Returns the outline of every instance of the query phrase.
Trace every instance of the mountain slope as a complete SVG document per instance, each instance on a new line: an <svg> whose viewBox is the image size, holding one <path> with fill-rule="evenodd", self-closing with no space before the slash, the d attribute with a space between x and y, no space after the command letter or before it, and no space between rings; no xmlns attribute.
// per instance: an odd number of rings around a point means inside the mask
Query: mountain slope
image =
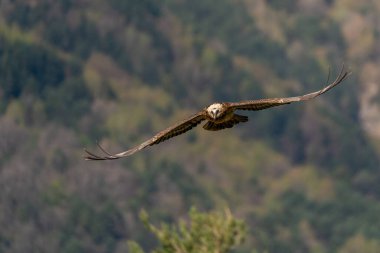
<svg viewBox="0 0 380 253"><path fill-rule="evenodd" d="M149 210L153 221L172 221L185 215L192 205L201 210L220 209L226 205L250 227L247 242L238 252L264 251L273 252L339 252L378 244L380 240L380 227L376 218L380 205L378 138L376 132L378 93L377 57L378 29L376 22L380 7L370 1L357 4L348 0L324 1L298 1L295 6L287 1L176 1L105 1L38 0L34 1L4 1L0 3L0 203L0 252L23 252L31 250L38 252L126 252L125 240L138 240L149 250L155 243L146 233L136 216L141 208ZM324 86L331 68L331 79L338 71L344 61L355 73L343 84L315 100L259 112L248 112L250 122L229 130L211 133L199 128L123 160L109 163L88 163L81 158L83 146L95 151L97 139L109 150L117 152L139 143L175 122L182 119L215 101L233 101L267 97L291 96L311 92Z"/></svg>

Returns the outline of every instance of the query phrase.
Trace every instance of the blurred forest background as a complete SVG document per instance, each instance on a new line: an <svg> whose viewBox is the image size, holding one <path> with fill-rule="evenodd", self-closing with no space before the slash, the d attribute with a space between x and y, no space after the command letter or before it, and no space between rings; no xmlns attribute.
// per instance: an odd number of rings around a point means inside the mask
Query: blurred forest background
<svg viewBox="0 0 380 253"><path fill-rule="evenodd" d="M233 252L315 252L378 252L380 247L380 70L380 0L191 0L27 0L0 0L0 252L128 252L126 240L135 240L148 251L157 245L137 216L141 209L147 210L153 223L172 223L187 216L191 205L202 211L221 210L229 206L234 215L245 222L248 229L245 243ZM257 112L247 112L251 121L227 131L207 132L199 127L191 132L122 160L109 162L87 162L82 159L84 146L96 151L96 139L111 152L118 152L140 143L171 124L188 116L214 101L233 101L268 97L291 96L315 91L325 85L330 67L334 78L344 61L354 73L340 86L315 100Z"/></svg>

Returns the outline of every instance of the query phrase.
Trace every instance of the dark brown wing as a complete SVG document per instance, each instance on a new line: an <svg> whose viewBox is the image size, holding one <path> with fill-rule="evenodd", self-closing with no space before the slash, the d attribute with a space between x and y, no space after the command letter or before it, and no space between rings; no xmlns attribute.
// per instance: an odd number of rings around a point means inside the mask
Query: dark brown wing
<svg viewBox="0 0 380 253"><path fill-rule="evenodd" d="M85 149L87 155L83 157L87 160L111 160L118 159L124 157L129 156L149 146L155 145L168 139L186 132L196 126L202 121L206 119L206 113L204 109L196 114L187 119L176 124L158 133L154 136L148 140L135 147L123 152L115 154L111 154L105 150L98 144L98 146L105 156L100 156L93 153Z"/></svg>
<svg viewBox="0 0 380 253"><path fill-rule="evenodd" d="M276 106L287 104L294 102L304 101L307 100L312 99L326 92L342 82L351 73L344 70L344 65L335 81L324 88L318 91L304 95L300 96L283 98L274 98L266 99L252 100L233 103L228 103L228 106L236 110L261 110Z"/></svg>

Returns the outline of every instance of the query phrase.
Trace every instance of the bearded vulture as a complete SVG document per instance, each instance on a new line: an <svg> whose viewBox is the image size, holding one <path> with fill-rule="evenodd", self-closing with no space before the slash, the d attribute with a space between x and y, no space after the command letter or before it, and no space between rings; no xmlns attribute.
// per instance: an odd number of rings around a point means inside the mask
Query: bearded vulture
<svg viewBox="0 0 380 253"><path fill-rule="evenodd" d="M234 113L237 110L250 110L254 111L266 109L271 107L283 105L312 99L326 92L342 82L350 73L349 71L345 71L343 66L336 80L321 90L300 96L281 98L271 98L254 100L250 100L238 102L222 102L214 103L204 108L199 112L180 122L171 126L155 135L151 138L137 146L123 152L115 154L111 154L105 150L98 144L98 146L104 154L103 156L97 155L85 149L86 155L83 157L87 160L113 160L129 156L145 148L162 142L168 139L184 133L192 129L205 120L207 121L203 126L204 130L216 131L228 128L232 128L234 125L248 121L248 117Z"/></svg>

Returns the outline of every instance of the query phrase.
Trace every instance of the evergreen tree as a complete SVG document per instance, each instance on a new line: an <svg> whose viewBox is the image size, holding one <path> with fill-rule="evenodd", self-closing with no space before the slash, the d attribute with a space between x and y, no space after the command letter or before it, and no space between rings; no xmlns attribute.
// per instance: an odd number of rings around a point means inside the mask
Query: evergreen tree
<svg viewBox="0 0 380 253"><path fill-rule="evenodd" d="M225 209L224 212L213 212L203 213L198 211L193 207L189 213L189 222L181 221L176 225L170 225L163 223L159 228L150 223L148 214L144 211L139 214L144 224L157 238L159 242L159 246L151 252L158 253L208 253L212 252L219 253L224 253L229 252L234 248L243 242L246 234L246 227L243 221L238 219L234 218L229 209ZM133 253L143 253L142 248L136 242L128 241L129 250Z"/></svg>

